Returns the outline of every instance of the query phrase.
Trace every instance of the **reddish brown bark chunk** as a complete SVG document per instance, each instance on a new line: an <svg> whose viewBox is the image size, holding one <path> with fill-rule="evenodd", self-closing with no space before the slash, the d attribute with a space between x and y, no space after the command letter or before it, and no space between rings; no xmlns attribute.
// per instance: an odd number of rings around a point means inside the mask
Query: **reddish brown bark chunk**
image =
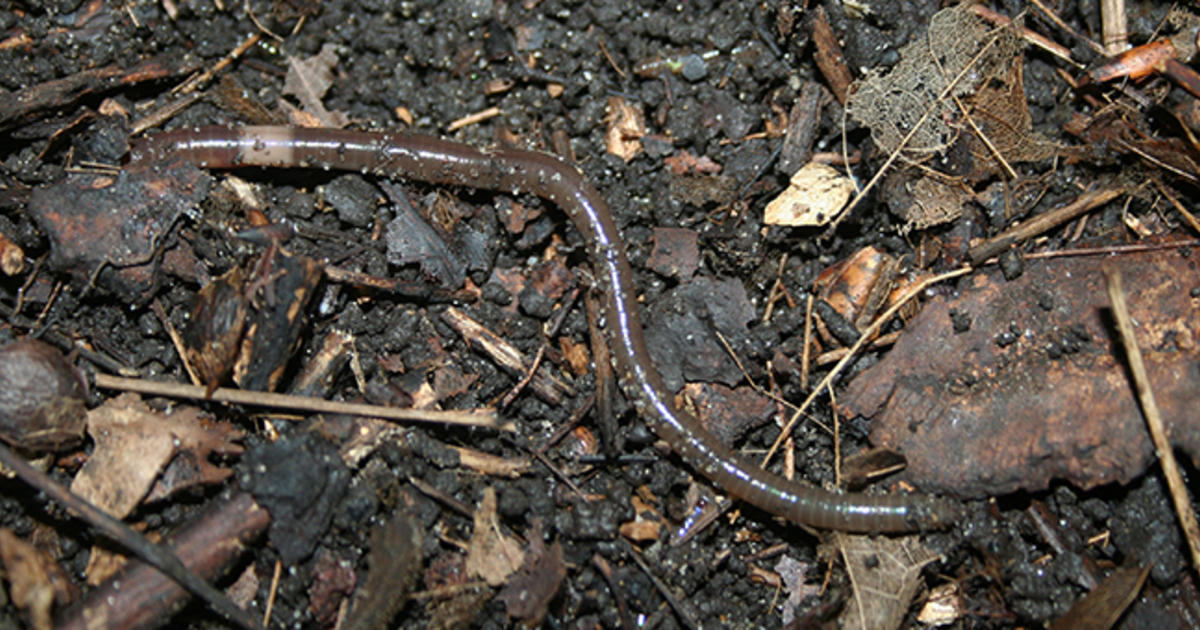
<svg viewBox="0 0 1200 630"><path fill-rule="evenodd" d="M89 283L98 267L105 267L99 281L132 302L154 287L160 242L180 215L198 204L208 193L213 178L196 166L177 164L158 169L124 170L116 177L89 175L72 176L56 184L35 189L29 201L29 212L51 241L51 268L72 274L81 285ZM163 262L169 264L169 251L163 253Z"/></svg>
<svg viewBox="0 0 1200 630"><path fill-rule="evenodd" d="M1196 255L1167 250L1109 258L1087 257L1031 262L1022 278L1005 283L997 270L972 276L958 298L932 300L905 330L892 352L853 381L841 402L848 412L875 416L872 441L905 454L908 477L922 489L965 496L982 496L1045 488L1053 479L1065 479L1085 488L1137 477L1153 459L1151 444L1112 329L1101 266L1114 265L1127 278L1130 306L1155 393L1174 443L1194 457L1200 455L1200 435L1194 410L1200 402L1200 372L1197 368L1198 301L1190 291L1200 285Z"/></svg>

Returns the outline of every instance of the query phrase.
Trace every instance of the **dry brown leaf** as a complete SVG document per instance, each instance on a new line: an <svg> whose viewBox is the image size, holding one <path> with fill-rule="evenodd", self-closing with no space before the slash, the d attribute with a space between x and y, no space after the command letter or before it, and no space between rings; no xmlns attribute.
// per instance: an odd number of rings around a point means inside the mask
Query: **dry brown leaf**
<svg viewBox="0 0 1200 630"><path fill-rule="evenodd" d="M920 623L930 626L942 626L952 623L964 615L967 611L958 583L953 582L940 585L932 590L927 600L919 613L917 618Z"/></svg>
<svg viewBox="0 0 1200 630"><path fill-rule="evenodd" d="M881 153L886 154L899 150L909 159L917 161L947 149L957 136L957 129L950 124L958 118L959 113L953 100L944 95L963 96L974 92L980 84L1010 68L1024 45L1016 29L994 29L971 11L969 2L937 12L931 19L926 33L915 38L899 51L901 59L895 66L870 70L847 101L847 114L871 130L871 136Z"/></svg>
<svg viewBox="0 0 1200 630"><path fill-rule="evenodd" d="M658 539L663 526L662 518L655 506L634 495L631 499L635 514L635 518L631 521L620 523L619 530L620 535L635 542L650 542Z"/></svg>
<svg viewBox="0 0 1200 630"><path fill-rule="evenodd" d="M706 156L696 156L684 149L678 154L664 158L664 164L670 169L673 174L682 176L693 172L697 174L708 175L720 174L722 166Z"/></svg>
<svg viewBox="0 0 1200 630"><path fill-rule="evenodd" d="M88 431L96 444L93 453L72 482L71 490L118 520L127 516L146 494L162 469L175 452L175 437L168 422L157 412L150 410L136 394L125 393L90 411L87 418Z"/></svg>
<svg viewBox="0 0 1200 630"><path fill-rule="evenodd" d="M97 545L93 545L88 557L88 562L84 570L85 582L89 587L95 587L101 585L118 572L128 562L128 557L113 548Z"/></svg>
<svg viewBox="0 0 1200 630"><path fill-rule="evenodd" d="M822 226L837 216L845 207L855 189L853 181L833 167L820 163L810 162L798 170L791 178L788 188L768 204L764 213L764 222L768 225L801 226Z"/></svg>
<svg viewBox="0 0 1200 630"><path fill-rule="evenodd" d="M326 43L318 54L307 58L301 58L290 55L286 56L288 67L283 92L295 96L301 105L304 112L314 117L325 127L340 128L348 124L349 118L341 111L329 112L321 101L333 80L333 68L338 63L337 46Z"/></svg>
<svg viewBox="0 0 1200 630"><path fill-rule="evenodd" d="M1022 56L1017 56L1008 72L981 86L978 92L968 100L974 125L971 129L972 133L963 137L972 160L971 167L965 175L972 181L981 181L992 175L1004 172L997 160L997 154L1010 164L1043 160L1053 157L1057 150L1056 144L1033 130L1032 119L1024 89ZM988 140L985 144L981 135Z"/></svg>
<svg viewBox="0 0 1200 630"><path fill-rule="evenodd" d="M525 560L520 569L496 597L505 603L507 615L523 621L526 627L540 627L548 611L548 606L558 593L567 574L561 545L557 541L549 547L544 546L541 519L535 518L528 536L530 541Z"/></svg>
<svg viewBox="0 0 1200 630"><path fill-rule="evenodd" d="M606 138L606 152L619 156L626 162L632 160L642 148L641 139L647 132L643 115L641 109L631 104L623 98L613 96L608 99L606 121L607 125Z"/></svg>
<svg viewBox="0 0 1200 630"><path fill-rule="evenodd" d="M71 582L63 571L46 552L21 539L7 529L0 529L0 557L9 586L8 594L13 604L30 615L33 627L39 630L48 630L52 627L51 610L56 601L59 605L69 603L77 594Z"/></svg>
<svg viewBox="0 0 1200 630"><path fill-rule="evenodd" d="M176 450L175 454L146 497L146 503L161 500L180 492L202 486L218 485L232 475L231 469L214 464L209 459L211 455L231 456L243 453L243 448L234 442L243 438L243 433L228 422L214 420L196 407L177 407L163 420L169 423L171 432L175 439Z"/></svg>
<svg viewBox="0 0 1200 630"><path fill-rule="evenodd" d="M969 191L934 178L921 176L914 182L905 184L903 194L888 194L888 202L896 214L906 221L903 231L918 230L952 221L961 216L963 207L970 201L971 195ZM903 177L907 182L910 170L897 176Z"/></svg>
<svg viewBox="0 0 1200 630"><path fill-rule="evenodd" d="M175 493L199 486L218 484L230 476L232 471L209 462L210 455L237 455L243 448L235 443L243 434L228 423L213 421L195 407L176 406L168 416L150 409L135 395L127 393L88 413L88 429L96 443L95 450L72 484L72 489L118 518L124 518L139 502L165 499Z"/></svg>
<svg viewBox="0 0 1200 630"><path fill-rule="evenodd" d="M1049 625L1050 630L1070 630L1082 628L1113 628L1137 598L1145 583L1152 569L1135 565L1127 567L1118 567L1097 587L1074 604L1069 611Z"/></svg>
<svg viewBox="0 0 1200 630"><path fill-rule="evenodd" d="M492 487L486 487L474 517L474 532L468 547L466 566L469 575L481 577L492 586L500 586L524 563L525 555L515 540L501 531L497 515L497 499L495 491Z"/></svg>

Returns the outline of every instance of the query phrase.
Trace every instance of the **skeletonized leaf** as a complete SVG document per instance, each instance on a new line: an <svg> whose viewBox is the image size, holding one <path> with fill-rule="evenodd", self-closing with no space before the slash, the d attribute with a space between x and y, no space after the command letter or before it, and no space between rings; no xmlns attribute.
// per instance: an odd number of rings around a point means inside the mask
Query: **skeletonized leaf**
<svg viewBox="0 0 1200 630"><path fill-rule="evenodd" d="M305 112L314 116L325 126L333 128L343 128L349 121L346 115L341 111L329 112L321 101L332 83L334 66L339 62L335 45L326 43L318 54L307 58L301 58L291 55L287 56L288 68L283 93L295 96Z"/></svg>

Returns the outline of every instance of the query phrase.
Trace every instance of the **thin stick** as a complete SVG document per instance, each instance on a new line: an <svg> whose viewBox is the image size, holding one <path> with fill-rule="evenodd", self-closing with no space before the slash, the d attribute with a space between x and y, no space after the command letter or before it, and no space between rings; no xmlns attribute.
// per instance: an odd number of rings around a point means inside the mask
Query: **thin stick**
<svg viewBox="0 0 1200 630"><path fill-rule="evenodd" d="M794 426L819 395L830 386L834 380L865 345L869 343L884 325L888 322L913 298L930 286L945 280L968 274L974 270L970 267L963 267L925 280L910 287L900 299L874 321L863 333L847 354L829 371L815 387L793 415L764 457L762 465L765 467L786 437L790 435Z"/></svg>
<svg viewBox="0 0 1200 630"><path fill-rule="evenodd" d="M260 41L262 36L260 33L253 33L246 38L223 58L211 67L190 78L172 90L174 94L181 96L187 95L207 83L216 75L242 56L249 49ZM276 37L277 40L282 41L280 38Z"/></svg>
<svg viewBox="0 0 1200 630"><path fill-rule="evenodd" d="M502 111L497 107L494 106L453 121L447 125L446 132L451 133L467 126L479 123L490 118L501 115Z"/></svg>
<svg viewBox="0 0 1200 630"><path fill-rule="evenodd" d="M282 565L281 561L277 558L274 565L273 574L265 609L263 617L263 623L264 627L268 627L273 610L273 608L278 591L278 587L281 576L281 571Z"/></svg>
<svg viewBox="0 0 1200 630"><path fill-rule="evenodd" d="M1085 67L1072 59L1070 49L1046 37L1023 26L1020 30L1023 38L1026 42L1054 55L1077 68ZM1011 18L993 11L982 5L977 4L970 7L978 16L995 25L1002 26L1008 26L1012 24Z"/></svg>
<svg viewBox="0 0 1200 630"><path fill-rule="evenodd" d="M151 303L151 309L167 332L168 336L176 350L178 356L193 385L201 385L201 382L193 367L188 359L184 343L180 335L167 315L159 300L156 298Z"/></svg>
<svg viewBox="0 0 1200 630"><path fill-rule="evenodd" d="M331 413L405 421L440 423L493 428L498 430L516 432L514 423L498 419L495 410L490 408L468 411L454 411L407 409L357 403L349 403L269 392L250 391L219 387L206 397L206 387L118 377L97 373L94 380L96 387L143 393L148 395L205 400L252 406L304 411L318 413Z"/></svg>
<svg viewBox="0 0 1200 630"><path fill-rule="evenodd" d="M1157 177L1152 177L1152 180L1158 189L1160 193L1164 195L1172 205L1180 214L1195 232L1200 233L1200 223L1197 219L1162 183Z"/></svg>
<svg viewBox="0 0 1200 630"><path fill-rule="evenodd" d="M1197 520L1157 405L1141 352L1136 339L1133 324L1127 306L1120 271L1110 268L1105 271L1107 289L1130 369L1145 418L1171 494L1175 509L1188 543L1194 569L1200 571L1200 525Z"/></svg>
<svg viewBox="0 0 1200 630"><path fill-rule="evenodd" d="M1030 0L1031 4L1040 11L1057 26L1071 35L1089 47L1095 52L1104 56L1105 51L1102 46L1089 38L1083 35L1070 26L1055 13L1043 4L1042 0Z"/></svg>
<svg viewBox="0 0 1200 630"><path fill-rule="evenodd" d="M1105 204L1124 193L1124 189L1119 187L1086 192L1070 203L1063 206L1038 215L1027 221L1009 229L984 243L971 248L966 255L973 264L978 265L1015 245L1065 223L1095 208Z"/></svg>
<svg viewBox="0 0 1200 630"><path fill-rule="evenodd" d="M78 515L85 521L138 558L171 578L183 588L205 602L228 620L244 628L251 629L262 628L257 621L220 591L202 579L186 567L176 554L167 548L153 543L127 525L53 480L47 475L29 464L6 446L0 444L0 464L12 470L28 485L46 495L52 500Z"/></svg>

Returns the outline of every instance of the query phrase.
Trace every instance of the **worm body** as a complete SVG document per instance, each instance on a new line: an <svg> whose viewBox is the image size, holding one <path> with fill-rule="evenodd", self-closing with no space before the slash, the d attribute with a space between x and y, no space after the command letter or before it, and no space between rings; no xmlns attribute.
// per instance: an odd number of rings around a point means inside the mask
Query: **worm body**
<svg viewBox="0 0 1200 630"><path fill-rule="evenodd" d="M604 327L621 385L639 413L652 419L655 431L692 467L734 496L791 521L820 528L866 532L910 531L946 527L961 517L961 505L935 496L839 494L791 481L752 464L727 449L688 412L675 408L645 345L632 273L608 204L576 167L546 153L509 149L484 151L462 144L425 136L338 130L279 127L201 127L161 133L142 141L131 152L131 165L146 165L177 157L208 168L255 166L338 169L502 192L537 194L561 207L584 238L605 303Z"/></svg>

